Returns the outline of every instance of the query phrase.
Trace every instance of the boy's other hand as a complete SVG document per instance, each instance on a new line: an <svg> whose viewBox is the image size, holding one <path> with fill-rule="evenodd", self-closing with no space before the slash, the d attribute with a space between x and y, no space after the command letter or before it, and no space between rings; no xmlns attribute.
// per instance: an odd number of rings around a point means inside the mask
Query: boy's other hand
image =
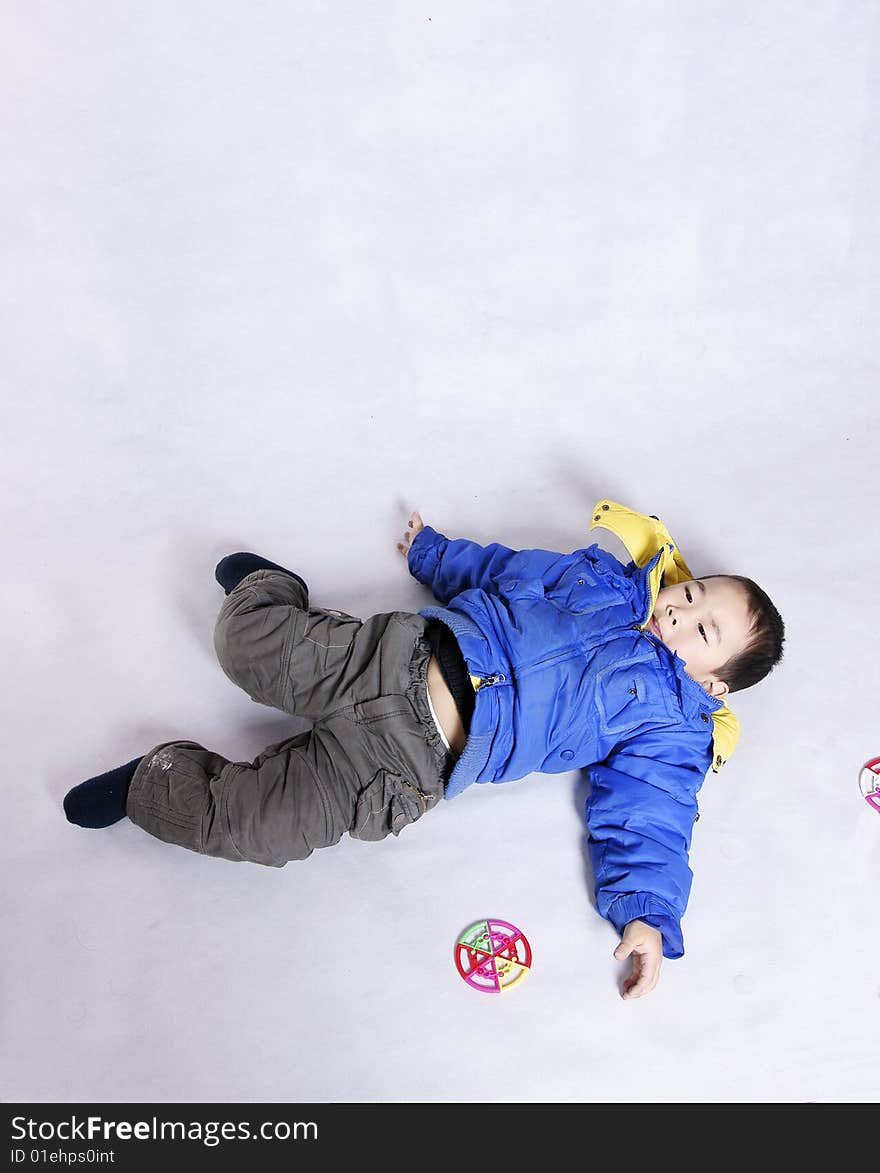
<svg viewBox="0 0 880 1173"><path fill-rule="evenodd" d="M404 557L408 557L408 552L413 541L419 532L424 528L424 524L418 512L414 510L409 520L409 528L404 534L403 541L397 543L397 548Z"/></svg>
<svg viewBox="0 0 880 1173"><path fill-rule="evenodd" d="M632 964L630 974L623 984L622 997L627 999L640 997L652 991L658 982L662 956L662 933L638 919L627 924L620 943L614 952L615 959L621 961L632 955Z"/></svg>

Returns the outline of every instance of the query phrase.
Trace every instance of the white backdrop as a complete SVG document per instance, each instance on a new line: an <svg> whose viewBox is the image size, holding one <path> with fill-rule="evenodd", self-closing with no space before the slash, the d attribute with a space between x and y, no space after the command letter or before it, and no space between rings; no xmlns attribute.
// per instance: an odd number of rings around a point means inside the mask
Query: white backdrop
<svg viewBox="0 0 880 1173"><path fill-rule="evenodd" d="M859 768L879 752L877 607L880 5L866 2L665 3L160 0L6 0L0 7L3 461L3 988L0 1098L7 1101L848 1101L875 1097L880 1010L880 940L876 934L880 817L858 795ZM411 507L451 537L571 550L587 545L590 508L604 494L664 519L696 573L743 572L763 584L787 620L787 657L766 682L731 699L744 731L735 758L702 789L683 960L665 963L657 991L634 1003L619 999L614 930L592 909L577 773L472 789L390 843L351 842L279 871L200 857L159 843L127 822L97 833L67 825L60 804L68 787L173 738L190 738L240 761L301 727L233 688L214 659L211 630L222 598L212 568L230 550L255 550L302 573L316 603L362 614L429 605L395 548ZM525 982L500 999L471 992L452 968L452 943L467 923L489 915L515 921L531 938L535 966Z"/></svg>

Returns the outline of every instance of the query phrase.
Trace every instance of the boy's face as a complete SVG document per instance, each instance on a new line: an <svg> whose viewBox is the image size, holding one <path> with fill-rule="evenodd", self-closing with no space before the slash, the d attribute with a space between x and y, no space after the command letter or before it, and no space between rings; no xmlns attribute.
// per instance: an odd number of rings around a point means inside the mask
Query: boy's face
<svg viewBox="0 0 880 1173"><path fill-rule="evenodd" d="M684 661L687 674L714 696L722 697L730 690L717 674L717 669L747 646L751 627L745 591L739 582L724 576L702 580L692 580L663 588L659 591L653 615L647 629L657 636Z"/></svg>

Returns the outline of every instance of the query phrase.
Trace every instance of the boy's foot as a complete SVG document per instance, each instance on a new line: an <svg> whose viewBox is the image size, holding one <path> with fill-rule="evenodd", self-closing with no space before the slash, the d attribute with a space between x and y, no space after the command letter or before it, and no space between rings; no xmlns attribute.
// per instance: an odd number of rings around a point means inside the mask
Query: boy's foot
<svg viewBox="0 0 880 1173"><path fill-rule="evenodd" d="M90 779L71 789L64 798L63 805L68 821L82 827L99 828L109 826L121 820L126 815L126 800L130 784L136 769L143 757L139 757L120 767Z"/></svg>
<svg viewBox="0 0 880 1173"><path fill-rule="evenodd" d="M259 569L265 569L281 571L299 582L308 596L308 586L300 576L256 554L248 552L237 552L224 557L217 565L215 569L215 577L227 595L248 575Z"/></svg>

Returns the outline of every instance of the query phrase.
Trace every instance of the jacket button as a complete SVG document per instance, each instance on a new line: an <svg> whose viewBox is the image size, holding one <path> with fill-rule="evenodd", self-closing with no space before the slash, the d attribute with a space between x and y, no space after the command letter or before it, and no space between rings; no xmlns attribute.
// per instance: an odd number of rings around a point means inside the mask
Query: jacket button
<svg viewBox="0 0 880 1173"><path fill-rule="evenodd" d="M600 514L597 513L594 517L594 521L598 522L600 519Z"/></svg>
<svg viewBox="0 0 880 1173"><path fill-rule="evenodd" d="M723 760L720 754L716 756L716 764L720 766L723 762Z"/></svg>
<svg viewBox="0 0 880 1173"><path fill-rule="evenodd" d="M560 757L566 760L571 760L574 756L574 752L569 749L561 751Z"/></svg>
<svg viewBox="0 0 880 1173"><path fill-rule="evenodd" d="M708 723L709 719L708 715L704 713L701 713L701 717L702 721Z"/></svg>
<svg viewBox="0 0 880 1173"><path fill-rule="evenodd" d="M604 511L608 511L610 507L608 504L603 504L602 509Z"/></svg>
<svg viewBox="0 0 880 1173"><path fill-rule="evenodd" d="M582 579L578 579L577 581L578 585L584 585L584 580Z"/></svg>
<svg viewBox="0 0 880 1173"><path fill-rule="evenodd" d="M695 814L694 821L694 822L699 821L700 817L700 815L699 811Z"/></svg>

